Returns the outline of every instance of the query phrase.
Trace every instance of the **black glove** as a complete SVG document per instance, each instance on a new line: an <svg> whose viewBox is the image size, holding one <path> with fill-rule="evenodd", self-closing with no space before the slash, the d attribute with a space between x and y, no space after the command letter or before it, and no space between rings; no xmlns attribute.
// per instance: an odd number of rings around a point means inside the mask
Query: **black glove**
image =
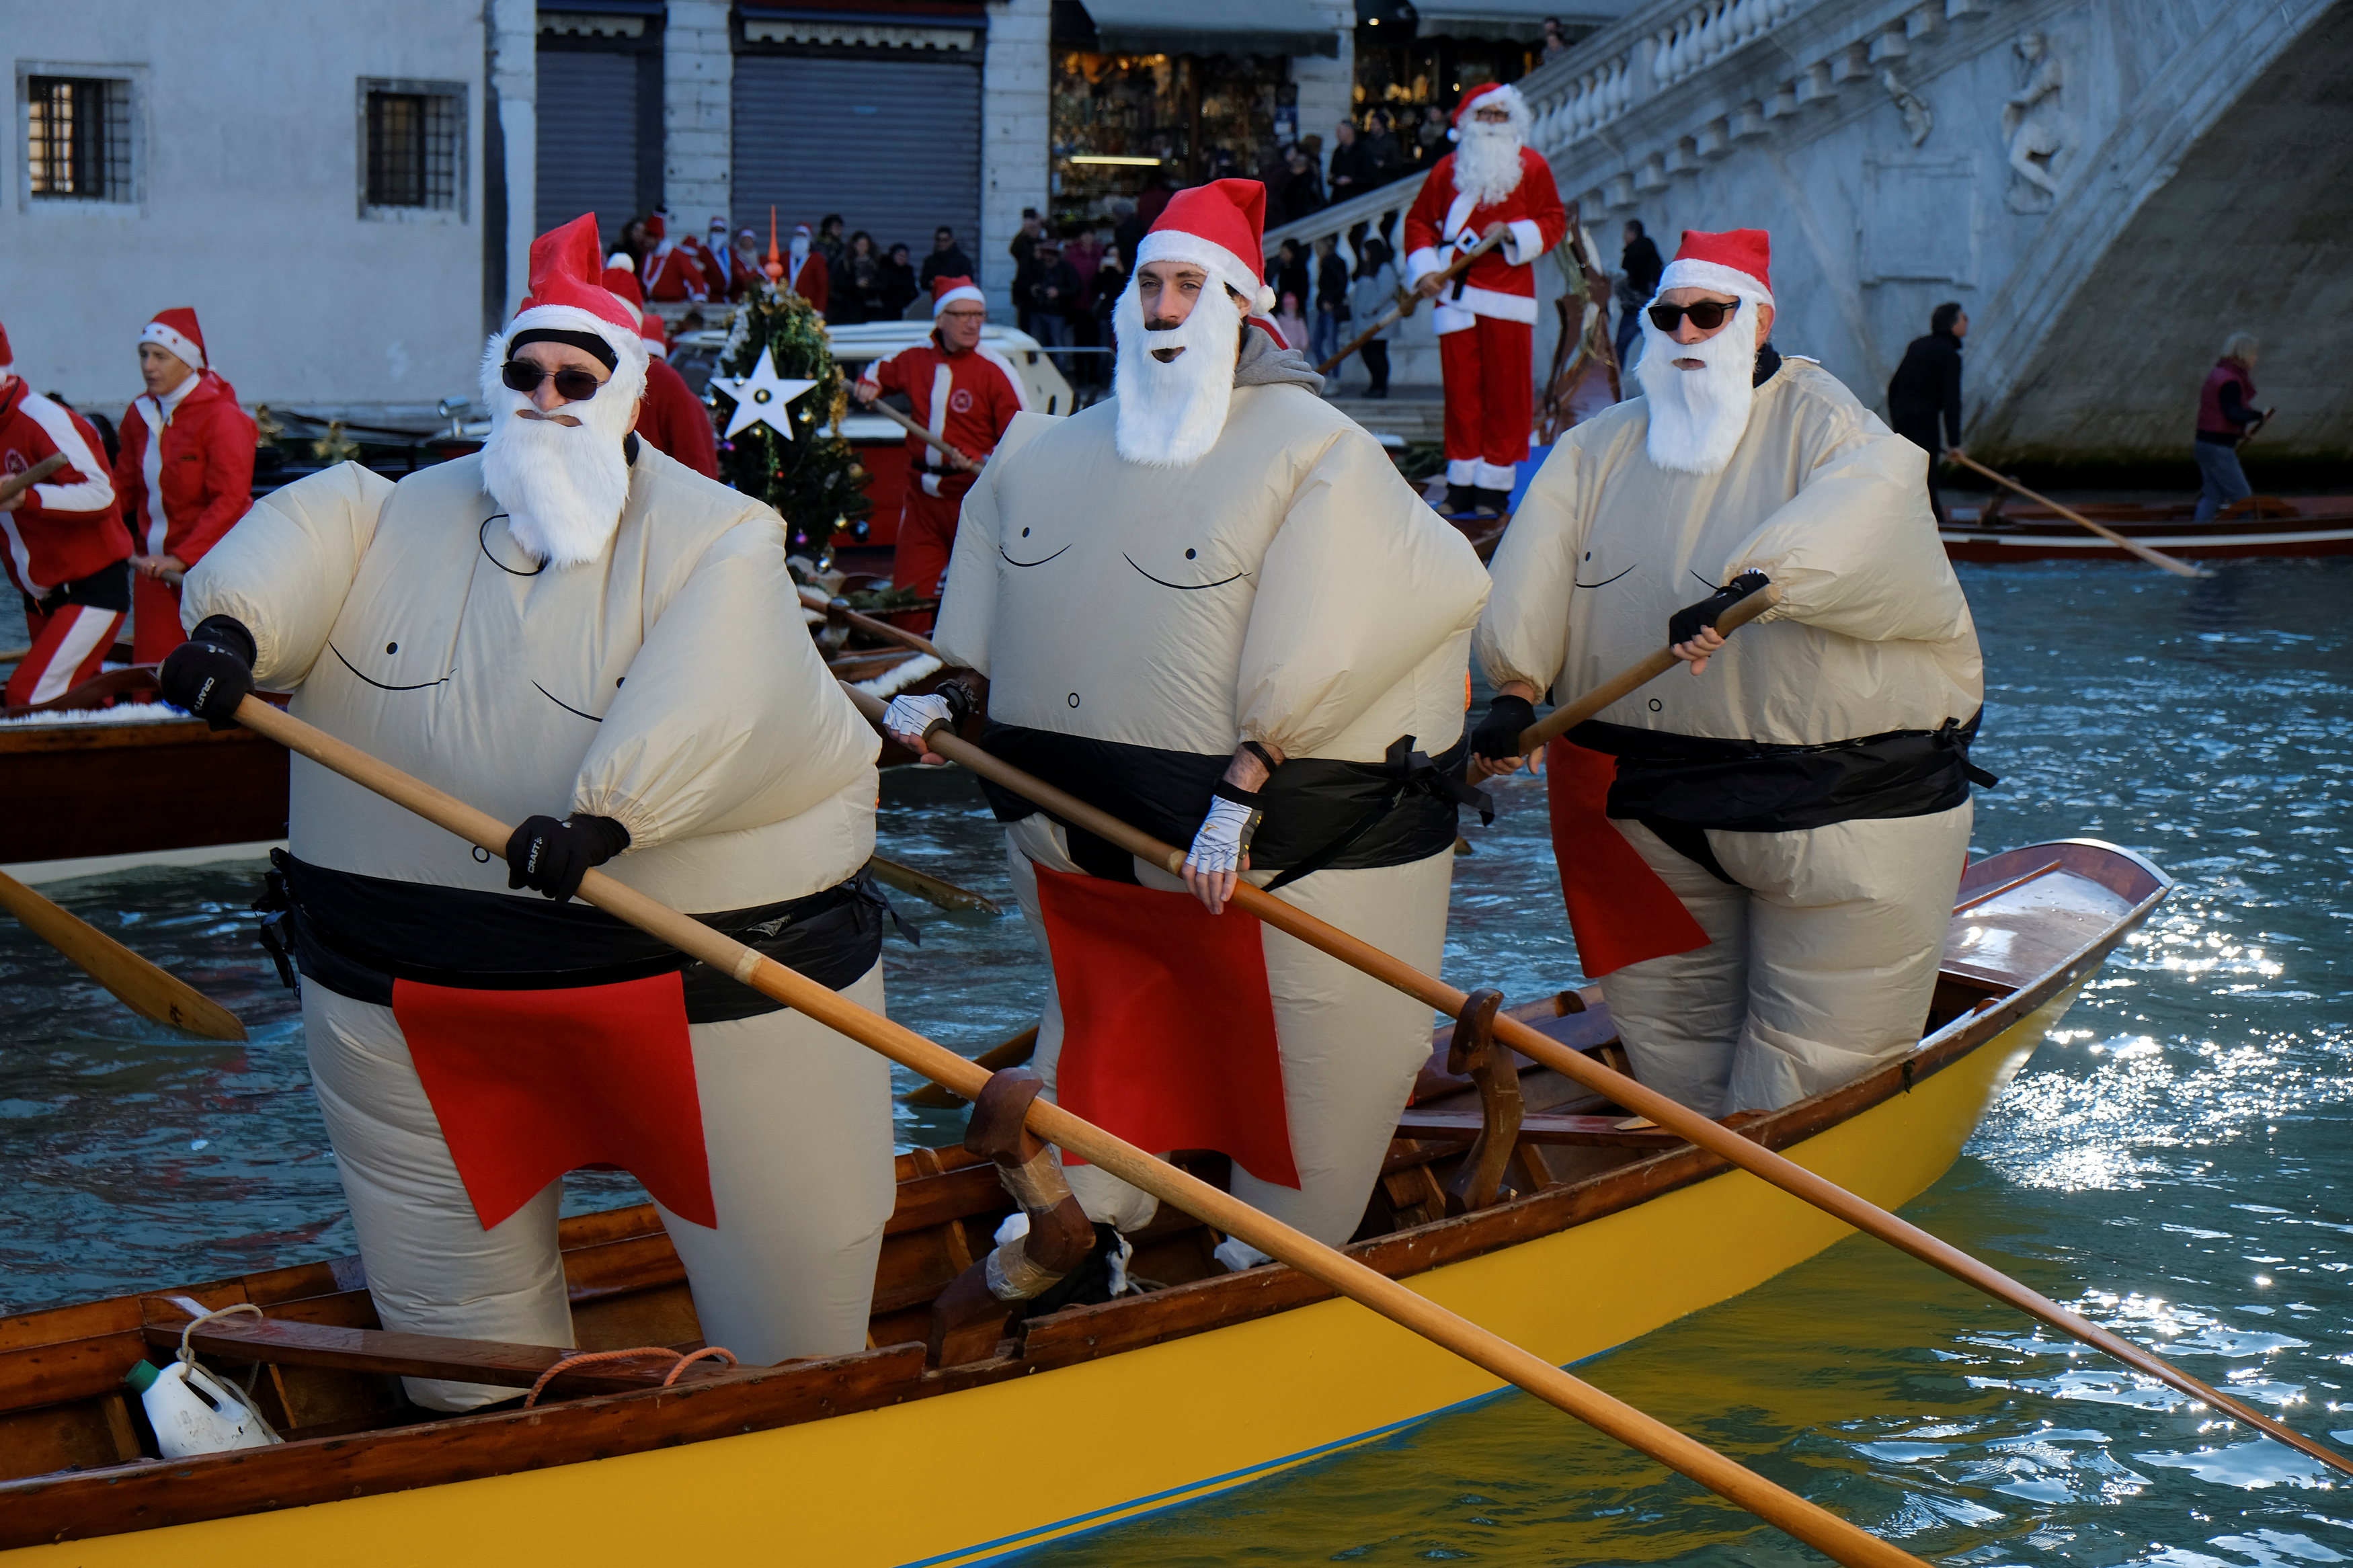
<svg viewBox="0 0 2353 1568"><path fill-rule="evenodd" d="M1769 584L1769 580L1762 572L1751 571L1741 574L1729 584L1702 601L1675 611L1669 618L1667 642L1672 647L1691 642L1704 627L1714 627L1724 612Z"/></svg>
<svg viewBox="0 0 2353 1568"><path fill-rule="evenodd" d="M244 697L254 689L252 670L256 643L243 625L228 616L214 616L198 624L189 639L167 655L158 671L158 689L168 702L205 720L213 731L236 728L235 711Z"/></svg>
<svg viewBox="0 0 2353 1568"><path fill-rule="evenodd" d="M1492 700L1489 711L1472 733L1471 749L1475 755L1492 762L1510 761L1523 755L1518 737L1536 721L1534 706L1527 700L1514 696L1497 696Z"/></svg>
<svg viewBox="0 0 2353 1568"><path fill-rule="evenodd" d="M576 892L587 869L604 864L629 846L630 835L618 821L606 817L577 814L564 822L544 815L529 817L514 831L506 847L510 889L531 888L557 901L568 901Z"/></svg>

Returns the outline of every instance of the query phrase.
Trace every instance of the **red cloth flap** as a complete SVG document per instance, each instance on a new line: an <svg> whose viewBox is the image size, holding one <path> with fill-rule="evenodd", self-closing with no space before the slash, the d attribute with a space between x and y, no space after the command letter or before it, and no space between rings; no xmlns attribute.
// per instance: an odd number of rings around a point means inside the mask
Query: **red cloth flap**
<svg viewBox="0 0 2353 1568"><path fill-rule="evenodd" d="M1710 940L1679 899L1606 816L1607 797L1617 773L1617 758L1555 738L1547 746L1546 773L1552 836L1567 907L1583 970L1596 979L1630 963L1706 947Z"/></svg>
<svg viewBox="0 0 2353 1568"><path fill-rule="evenodd" d="M628 1170L669 1210L708 1228L716 1226L681 975L675 973L627 983L559 990L506 991L455 989L396 979L393 1009L467 1191L485 1228L496 1226L565 1172L602 1163Z"/></svg>
<svg viewBox="0 0 2353 1568"><path fill-rule="evenodd" d="M1063 1108L1148 1151L1216 1149L1263 1182L1295 1188L1300 1184L1290 1141L1282 1070L1260 921L1231 910L1213 917L1193 896L1035 867L1065 1029L1057 1072L1057 1100Z"/></svg>

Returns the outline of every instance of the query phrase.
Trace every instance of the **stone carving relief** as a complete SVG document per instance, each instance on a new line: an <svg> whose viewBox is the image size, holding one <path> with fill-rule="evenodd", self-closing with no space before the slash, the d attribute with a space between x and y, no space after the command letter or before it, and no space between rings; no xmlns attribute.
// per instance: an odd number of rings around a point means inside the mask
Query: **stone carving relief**
<svg viewBox="0 0 2353 1568"><path fill-rule="evenodd" d="M2016 176L2008 193L2009 206L2021 213L2048 212L2059 191L2053 165L2067 145L2069 132L2063 103L2064 68L2044 34L2031 30L2021 36L2013 47L2021 66L2022 85L2006 100L2001 118L2009 165Z"/></svg>
<svg viewBox="0 0 2353 1568"><path fill-rule="evenodd" d="M1924 99L1905 86L1892 68L1883 68L1882 83L1901 115L1912 145L1916 148L1924 144L1933 131L1935 122L1933 110Z"/></svg>

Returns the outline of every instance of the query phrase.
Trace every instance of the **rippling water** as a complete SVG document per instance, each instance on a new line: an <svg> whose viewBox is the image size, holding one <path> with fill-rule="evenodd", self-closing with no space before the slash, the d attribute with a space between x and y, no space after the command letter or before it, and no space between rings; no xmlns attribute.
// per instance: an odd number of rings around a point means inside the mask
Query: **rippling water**
<svg viewBox="0 0 2353 1568"><path fill-rule="evenodd" d="M2181 884L2141 936L2112 959L1945 1179L1905 1213L2003 1269L2318 1434L2353 1434L2353 1152L2345 1135L2352 1101L2353 658L2341 627L2353 563L2252 563L2194 584L2125 564L1962 569L1989 655L1989 714L1977 759L2005 781L1978 800L1978 850L2082 834L2148 854ZM1593 1382L1926 1557L1951 1563L2277 1568L2353 1560L2353 1508L2307 1459L2199 1413L1875 1243L1854 1237L1764 1287L1579 1368ZM48 890L237 1009L255 1034L243 1048L187 1042L140 1024L12 926L0 925L0 1155L14 1177L0 1197L0 1311L332 1254L353 1245L301 1063L299 1019L246 937L247 876L210 870L129 874ZM1250 1488L1031 1555L1036 1565L1426 1561L1778 1563L1811 1554L1688 1484L1515 1394ZM1580 979L1559 911L1536 788L1516 782L1458 870L1448 978L1528 995ZM949 917L902 899L925 940L887 948L893 1014L971 1053L1026 1026L1044 973L1013 918ZM1009 901L998 840L965 780L902 771L885 781L884 852ZM903 1141L953 1137L956 1117L902 1110ZM574 1209L626 1199L623 1179L576 1181Z"/></svg>

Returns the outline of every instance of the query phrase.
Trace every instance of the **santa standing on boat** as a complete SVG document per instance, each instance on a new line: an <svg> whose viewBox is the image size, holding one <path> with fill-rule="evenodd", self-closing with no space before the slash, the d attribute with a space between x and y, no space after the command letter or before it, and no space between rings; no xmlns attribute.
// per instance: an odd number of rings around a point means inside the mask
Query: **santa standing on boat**
<svg viewBox="0 0 2353 1568"><path fill-rule="evenodd" d="M290 852L278 858L287 932L299 964L309 1060L381 1319L387 1329L549 1346L574 1342L556 1228L563 1173L594 1163L625 1167L649 1188L687 1269L704 1338L752 1363L860 1349L893 1181L887 1064L849 1041L569 899L590 866L709 921L876 1010L883 1004L878 953L885 907L861 869L872 851L877 741L825 669L807 636L776 512L680 465L632 434L648 372L637 320L603 284L593 215L537 239L523 308L488 344L481 374L494 425L482 452L388 483L355 464L325 470L260 500L186 579L185 612L194 630L161 672L166 696L221 725L251 687L292 690L295 715L519 826L501 861L304 759L293 762ZM409 1382L418 1403L457 1410L512 1395L486 1385Z"/></svg>
<svg viewBox="0 0 2353 1568"><path fill-rule="evenodd" d="M1061 1103L1149 1149L1217 1149L1233 1157L1233 1193L1322 1241L1342 1243L1356 1230L1417 1070L1430 1054L1428 1008L1223 905L1242 875L1393 953L1434 968L1442 949L1461 787L1466 640L1487 593L1487 578L1465 540L1420 501L1370 436L1320 398L1321 377L1250 318L1271 303L1259 271L1264 186L1227 178L1176 195L1138 247L1136 270L1116 306L1115 397L1063 420L1020 415L965 501L936 641L960 671L941 696L899 699L886 722L907 740L951 717L994 753L1170 842L1192 846L1180 878L992 790L1022 909L1054 966L1034 1063ZM1069 1178L1108 1257L1155 1213L1151 1197L1092 1167L1073 1166ZM1233 1268L1261 1260L1248 1245L1229 1240L1219 1254Z"/></svg>
<svg viewBox="0 0 2353 1568"><path fill-rule="evenodd" d="M1523 96L1508 84L1490 84L1467 93L1454 114L1457 148L1433 166L1404 222L1409 282L1434 304L1432 325L1440 343L1445 395L1444 447L1450 512L1503 511L1515 479L1515 465L1527 458L1533 426L1533 332L1537 315L1535 263L1565 238L1567 220L1547 162L1525 144L1532 117ZM1493 236L1497 243L1452 280L1442 279L1444 268Z"/></svg>
<svg viewBox="0 0 2353 1568"><path fill-rule="evenodd" d="M1667 642L1697 679L1659 679L1554 742L1548 759L1556 848L1584 970L1599 979L1641 1081L1707 1114L1778 1108L1842 1083L1912 1047L1926 1019L1971 828L1969 745L1983 701L1982 667L1969 609L1939 541L1926 487L1926 454L1892 432L1817 363L1774 350L1768 237L1761 230L1686 234L1641 321L1641 394L1571 430L1533 480L1493 562L1494 593L1478 632L1477 655L1499 695L1472 740L1479 757L1508 767L1541 692L1565 705ZM1714 626L1725 608L1768 587L1778 600L1730 643Z"/></svg>

